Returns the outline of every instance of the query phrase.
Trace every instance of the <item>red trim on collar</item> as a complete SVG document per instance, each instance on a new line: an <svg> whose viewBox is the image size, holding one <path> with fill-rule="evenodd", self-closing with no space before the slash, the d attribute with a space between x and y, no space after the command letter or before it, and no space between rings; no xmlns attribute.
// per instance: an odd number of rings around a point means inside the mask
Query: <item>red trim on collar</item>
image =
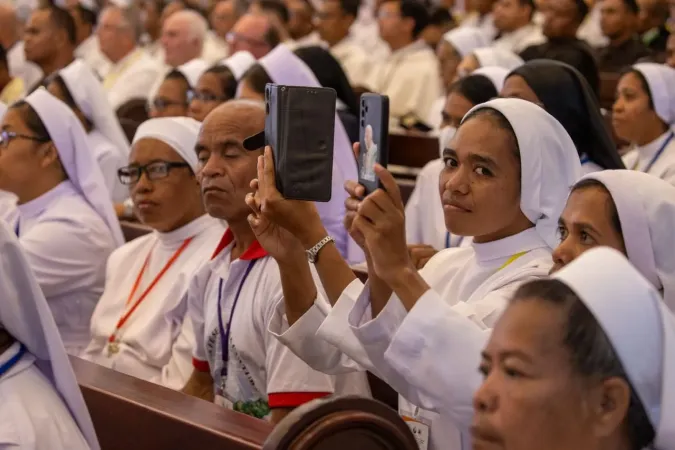
<svg viewBox="0 0 675 450"><path fill-rule="evenodd" d="M248 248L240 255L239 259L248 261L262 258L268 256L268 254L256 239L254 240ZM211 258L211 259L215 259L223 249L233 242L234 236L230 228L228 228L223 235Z"/></svg>
<svg viewBox="0 0 675 450"><path fill-rule="evenodd" d="M286 392L282 393L272 393L268 394L268 404L270 408L293 408L313 400L331 395L333 393L327 392L295 392L291 393Z"/></svg>

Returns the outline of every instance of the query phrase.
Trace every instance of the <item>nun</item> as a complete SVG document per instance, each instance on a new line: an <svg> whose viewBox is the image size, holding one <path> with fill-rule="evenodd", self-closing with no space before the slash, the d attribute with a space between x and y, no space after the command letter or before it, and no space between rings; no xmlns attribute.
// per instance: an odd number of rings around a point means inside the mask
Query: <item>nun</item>
<svg viewBox="0 0 675 450"><path fill-rule="evenodd" d="M106 261L113 250L125 242L101 171L89 149L85 132L80 122L68 107L41 87L24 100L11 105L2 122L2 145L12 150L0 154L0 188L17 195L19 216L12 226L22 245L27 258L47 300L68 352L76 356L89 341L89 324L92 312L103 291L105 280Z"/></svg>
<svg viewBox="0 0 675 450"><path fill-rule="evenodd" d="M240 51L209 68L200 76L193 90L189 106L188 116L201 122L214 109L220 104L235 97L238 83L242 76L255 62L255 58L247 51Z"/></svg>
<svg viewBox="0 0 675 450"><path fill-rule="evenodd" d="M672 128L675 123L675 69L664 65L653 63L640 63L632 66L620 79L617 86L616 100L613 106L612 124L617 137L630 142L632 149L622 157L627 168L651 174L675 184L675 133Z"/></svg>
<svg viewBox="0 0 675 450"><path fill-rule="evenodd" d="M428 163L420 172L416 180L415 187L406 205L405 213L406 227L406 239L416 268L421 269L431 257L440 249L470 245L471 239L450 234L446 227L439 189L440 175L444 168L443 151L454 135L462 119L471 108L497 97L508 71L501 68L492 67L479 69L472 74L453 83L450 87L444 110L441 117L441 130L439 138L439 158Z"/></svg>
<svg viewBox="0 0 675 450"><path fill-rule="evenodd" d="M532 60L511 71L504 83L500 96L520 98L540 105L561 123L574 142L577 149L584 174L601 170L625 168L612 137L606 126L600 111L600 107L586 80L576 69L564 63L550 60Z"/></svg>
<svg viewBox="0 0 675 450"><path fill-rule="evenodd" d="M665 306L651 284L617 251L605 247L591 250L549 279L532 281L523 285L518 289L496 325L482 354L476 357L484 380L474 396L475 412L471 428L474 448L488 448L498 441L500 447L514 450L547 449L646 449L675 450L675 397L672 392L675 381L675 318Z"/></svg>
<svg viewBox="0 0 675 450"><path fill-rule="evenodd" d="M153 229L151 233L127 243L113 252L108 260L105 289L91 318L91 341L80 357L112 369L174 389L182 389L192 371L191 355L194 338L185 318L187 306L182 301L193 275L208 259L225 230L221 222L205 214L197 179L198 163L195 147L201 123L191 118L176 118L149 119L139 127L134 138L128 166L119 170L120 180L129 187L136 215L142 223Z"/></svg>
<svg viewBox="0 0 675 450"><path fill-rule="evenodd" d="M16 206L17 200L15 195L6 191L0 190L0 221L4 220L7 223L14 223L18 216L18 211ZM7 106L3 103L0 103L0 121L7 110Z"/></svg>
<svg viewBox="0 0 675 450"><path fill-rule="evenodd" d="M172 117L187 117L190 104L193 95L193 91L197 84L200 77L211 65L205 61L198 59L194 59L170 71L164 77L162 81L159 85L154 96L149 99L149 114L151 118Z"/></svg>
<svg viewBox="0 0 675 450"><path fill-rule="evenodd" d="M462 59L457 69L456 78L461 78L470 74L477 69L481 67L491 67L495 66L504 68L508 70L512 70L518 67L524 63L523 59L516 54L508 50L491 47L483 47L473 51Z"/></svg>
<svg viewBox="0 0 675 450"><path fill-rule="evenodd" d="M2 427L0 431L0 448L15 449L84 450L99 450L99 446L92 422L49 307L40 285L33 274L30 261L16 237L4 223L0 222L0 328L0 413Z"/></svg>
<svg viewBox="0 0 675 450"><path fill-rule="evenodd" d="M559 221L560 243L553 252L554 271L561 269L589 248L597 246L609 246L625 254L629 260L654 287L663 295L664 301L671 310L675 311L675 259L672 242L672 231L675 227L675 188L667 182L642 172L626 170L610 170L590 174L580 179L573 187Z"/></svg>
<svg viewBox="0 0 675 450"><path fill-rule="evenodd" d="M98 163L105 180L113 202L120 202L126 198L127 190L117 179L117 170L125 164L128 158L129 150L129 143L116 115L109 103L107 96L99 80L86 63L81 60L76 60L65 68L59 71L48 83L47 88L50 93L70 107L73 112L80 120L87 133L88 145Z"/></svg>
<svg viewBox="0 0 675 450"><path fill-rule="evenodd" d="M341 121L337 116L335 122L334 155L332 185L332 199L326 203L318 203L317 207L323 224L329 230L341 254L352 263L358 263L364 260L363 252L350 238L343 225L343 220L345 213L344 203L347 197L343 187L346 180L357 179L357 166L350 140ZM264 80L282 85L317 87L321 86L311 70L290 50L285 46L277 46L274 50L264 57L245 74L238 88L238 97L245 99L264 100Z"/></svg>
<svg viewBox="0 0 675 450"><path fill-rule="evenodd" d="M292 271L294 283L284 286L284 302L279 302L268 330L313 367L329 374L360 370L371 371L399 392L399 412L419 434L428 436L430 449L470 449L468 430L472 413L472 394L479 383L476 360L486 341L486 330L492 327L515 288L527 280L546 277L551 266L551 252L557 242L557 222L569 189L579 176L580 166L574 145L562 126L540 107L520 99L495 99L474 107L468 112L444 153L445 167L441 175L442 201L447 229L454 234L474 237L471 246L441 250L418 273L406 248L403 206L396 183L390 173L378 166L376 171L385 188L363 198L363 187L350 181L346 223L352 236L367 250L369 274L365 288L325 238L327 231L319 229L310 204L294 203L292 209L274 188L271 152L267 156L258 191L248 201L257 218L264 214L264 220L250 220L261 244L277 261L283 277ZM301 264L300 254L292 264L289 257L293 245L309 249L328 299L327 303L307 281L308 263ZM267 232L269 220L292 233L300 243L284 237L285 254L279 254L277 237ZM450 368L428 352L427 345L435 348L442 339Z"/></svg>

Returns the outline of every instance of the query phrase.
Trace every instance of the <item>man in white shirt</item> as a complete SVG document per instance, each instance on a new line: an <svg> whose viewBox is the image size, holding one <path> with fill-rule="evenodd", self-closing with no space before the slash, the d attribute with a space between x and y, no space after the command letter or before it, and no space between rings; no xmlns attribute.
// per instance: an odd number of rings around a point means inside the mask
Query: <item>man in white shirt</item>
<svg viewBox="0 0 675 450"><path fill-rule="evenodd" d="M430 107L441 94L440 70L434 52L419 37L428 22L428 13L424 5L415 0L386 0L380 4L378 12L378 23L381 37L388 45L392 52L383 62L374 64L364 86L368 90L389 96L390 106L390 117L397 119L411 113L420 118L428 117Z"/></svg>
<svg viewBox="0 0 675 450"><path fill-rule="evenodd" d="M276 423L294 408L310 400L328 395L334 392L368 394L368 389L362 376L331 377L311 369L267 331L275 304L284 296L277 263L260 247L248 223L249 210L244 197L251 191L250 182L256 175L260 150L246 151L242 142L264 127L265 108L263 103L247 100L234 100L220 105L207 116L203 123L196 148L201 167L200 175L204 204L209 215L228 221L229 228L217 248L210 263L196 274L188 291L189 315L197 342L193 354L194 371L183 392L211 400L225 407Z"/></svg>
<svg viewBox="0 0 675 450"><path fill-rule="evenodd" d="M546 39L543 35L540 28L531 21L535 10L534 4L532 0L498 0L493 9L494 25L499 34L492 46L518 53L530 46L544 43Z"/></svg>
<svg viewBox="0 0 675 450"><path fill-rule="evenodd" d="M103 86L107 93L109 101L114 110L131 99L146 98L151 89L159 76L161 68L156 61L136 45L142 33L142 25L138 11L135 7L129 6L122 8L112 4L101 13L97 34L102 52L112 63L107 75L103 79Z"/></svg>
<svg viewBox="0 0 675 450"><path fill-rule="evenodd" d="M291 39L293 39L296 47L319 45L321 42L313 24L314 8L309 0L285 0L284 2L288 10L289 14L288 28Z"/></svg>
<svg viewBox="0 0 675 450"><path fill-rule="evenodd" d="M352 86L364 85L368 71L368 56L364 50L350 34L350 29L357 17L360 0L325 0L320 3L315 14L316 28L321 39L328 44L330 52L341 64Z"/></svg>
<svg viewBox="0 0 675 450"><path fill-rule="evenodd" d="M21 38L21 25L17 17L15 9L11 3L5 2L0 3L0 44L5 48L8 62L10 75L23 81L24 88L32 86L42 78L42 74L40 68L33 63L26 61L24 50L24 44Z"/></svg>
<svg viewBox="0 0 675 450"><path fill-rule="evenodd" d="M75 22L77 35L77 47L75 50L75 56L83 60L95 71L101 76L104 76L109 68L110 63L102 53L99 44L95 31L97 23L98 7L92 0L81 0L74 5L68 8Z"/></svg>

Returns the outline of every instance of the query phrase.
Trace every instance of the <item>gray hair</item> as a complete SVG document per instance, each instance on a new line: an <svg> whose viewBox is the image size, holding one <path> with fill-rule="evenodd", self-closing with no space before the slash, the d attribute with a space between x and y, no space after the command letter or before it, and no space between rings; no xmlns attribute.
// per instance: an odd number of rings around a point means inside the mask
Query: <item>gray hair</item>
<svg viewBox="0 0 675 450"><path fill-rule="evenodd" d="M192 10L185 9L173 13L168 20L185 20L189 27L188 31L189 39L197 39L203 46L209 27L207 20L200 14Z"/></svg>
<svg viewBox="0 0 675 450"><path fill-rule="evenodd" d="M133 34L135 42L139 42L140 39L144 32L144 26L141 17L140 9L134 4L132 3L127 6L123 7L113 4L105 8L101 13L101 18L107 11L114 10L119 10L122 16L123 27ZM99 22L100 24L100 17Z"/></svg>

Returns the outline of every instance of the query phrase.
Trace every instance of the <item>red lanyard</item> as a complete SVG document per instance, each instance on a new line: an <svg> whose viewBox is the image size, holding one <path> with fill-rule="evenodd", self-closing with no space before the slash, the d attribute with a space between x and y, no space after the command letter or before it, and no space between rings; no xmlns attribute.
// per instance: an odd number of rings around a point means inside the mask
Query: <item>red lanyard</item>
<svg viewBox="0 0 675 450"><path fill-rule="evenodd" d="M192 237L185 240L180 247L176 250L172 256L150 284L140 296L133 306L120 318L113 333L109 337L108 341L111 345L115 343L117 333L147 296L163 276L175 262L180 255L193 239ZM126 305L130 304L139 286L141 280L148 265L152 251L151 249L138 275L127 300ZM112 354L117 352L111 348Z"/></svg>

